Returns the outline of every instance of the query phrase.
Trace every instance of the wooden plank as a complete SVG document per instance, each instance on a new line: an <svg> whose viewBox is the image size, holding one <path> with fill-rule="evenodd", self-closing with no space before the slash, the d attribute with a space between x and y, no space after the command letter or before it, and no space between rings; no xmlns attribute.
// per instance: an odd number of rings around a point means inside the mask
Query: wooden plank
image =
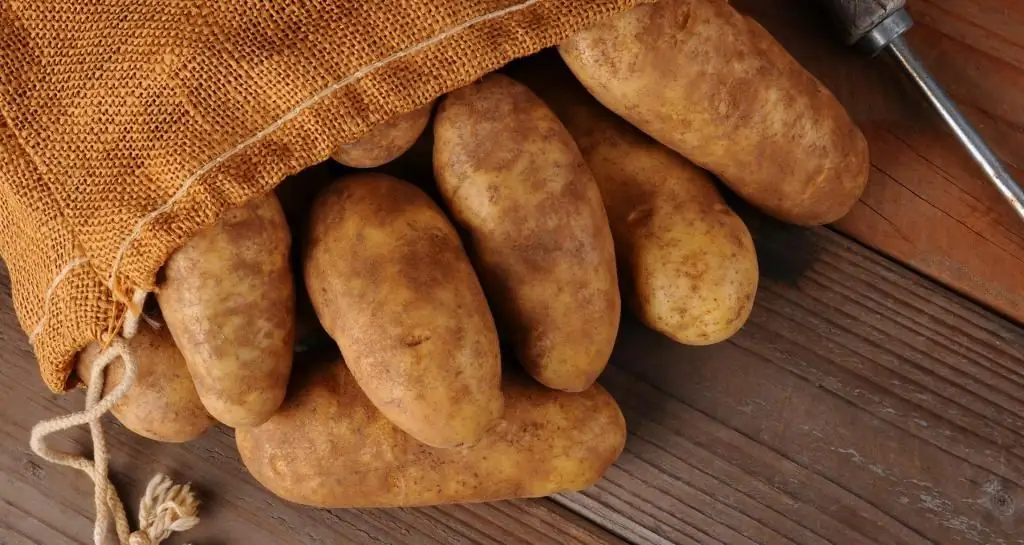
<svg viewBox="0 0 1024 545"><path fill-rule="evenodd" d="M626 451L598 487L546 500L426 509L325 511L290 506L261 490L239 464L229 430L218 429L188 446L169 446L143 441L111 423L112 469L129 505L136 503L148 477L157 469L194 480L205 498L203 525L183 538L199 543L234 541L314 543L622 543L618 536L632 543L780 543L823 544L1024 543L1024 451L1024 331L831 231L797 229L744 213L755 237L764 278L750 323L730 342L707 348L685 348L626 320L612 365L601 381L621 402L631 430ZM82 475L38 461L26 448L29 427L40 418L72 411L83 401L80 392L58 397L46 393L12 314L6 274L0 271L0 349L5 355L0 377L0 538L11 543L77 543L90 534L91 486ZM89 439L83 429L54 440L59 447L82 449Z"/></svg>
<svg viewBox="0 0 1024 545"><path fill-rule="evenodd" d="M219 429L189 446L165 446L135 438L115 424L109 425L117 483L134 505L151 472L161 469L194 480L206 500L201 527L170 542L346 543L619 543L618 535L634 543L783 543L824 544L1023 543L1024 461L1024 331L825 230L796 230L752 219L766 277L751 321L732 342L701 349L680 347L627 319L612 367L601 380L621 402L631 428L627 451L597 488L548 500L413 510L312 510L285 504L260 488L240 467L229 431ZM1020 226L908 87L886 65L862 60L831 42L817 13L805 5L740 1L834 89L866 127L876 165L868 193L839 229L1021 321L1023 315L1021 266L1024 246ZM27 451L28 430L36 420L76 409L82 395L53 396L46 393L11 311L6 274L0 277L0 543L81 543L89 534L92 515L90 482L78 473L46 465ZM1024 95L1020 94L1024 56L1020 33L1024 15L1008 0L910 0L922 25L910 38L1007 159L1024 166ZM54 441L64 448L85 448L88 434L79 429Z"/></svg>
<svg viewBox="0 0 1024 545"><path fill-rule="evenodd" d="M113 459L111 471L127 505L136 506L148 480L155 471L165 471L177 478L193 480L203 499L202 522L194 531L173 538L166 543L349 543L358 544L483 543L497 545L512 543L561 545L566 543L615 544L624 542L592 523L549 500L523 500L482 505L421 509L368 510L315 510L288 504L266 492L247 474L239 462L230 430L217 428L198 441L183 446L165 445L138 438L109 418L107 427ZM60 396L49 394L41 381L35 361L14 318L6 270L0 265L0 496L0 543L15 545L27 544L70 545L89 541L93 514L91 485L87 477L75 471L50 465L33 455L28 447L29 430L38 420L73 411L83 404L82 391ZM90 444L87 431L81 428L50 439L52 445L81 452Z"/></svg>
<svg viewBox="0 0 1024 545"><path fill-rule="evenodd" d="M1024 225L992 187L894 64L882 58L868 61L842 45L823 22L825 15L815 3L798 0L765 3L752 0L734 0L734 4L766 26L797 58L836 93L864 129L870 145L874 167L866 194L852 213L836 224L841 231L1019 322L1024 322ZM918 23L907 37L932 71L1004 160L1018 180L1024 179L1024 69L1024 4L1013 0L909 0L909 8Z"/></svg>
<svg viewBox="0 0 1024 545"><path fill-rule="evenodd" d="M733 341L709 348L686 348L627 320L610 369L601 380L622 404L630 429L627 451L606 478L592 490L558 498L567 507L604 523L635 541L653 543L778 543L825 544L1024 543L1024 386L1024 330L908 272L903 268L828 230L805 231L750 217L765 276L751 320Z"/></svg>
<svg viewBox="0 0 1024 545"><path fill-rule="evenodd" d="M151 472L161 469L195 481L205 497L204 522L188 540L213 543L227 535L260 542L337 543L592 543L619 542L615 534L632 543L779 543L824 544L1024 543L1024 451L1024 330L827 230L801 230L749 215L765 277L749 324L730 342L707 348L683 348L627 319L611 366L601 381L621 402L631 430L626 452L596 488L550 501L525 501L419 510L324 511L289 506L262 490L239 465L229 432L219 429L189 446L167 446L136 439L115 424L110 426L116 481L133 505ZM42 464L26 450L27 430L39 417L72 410L82 401L79 392L62 397L46 395L5 300L0 305L0 344L10 356L0 370L0 516L0 535L12 542L74 543L88 535L91 512L89 483L76 473ZM81 430L56 441L67 449L87 442Z"/></svg>

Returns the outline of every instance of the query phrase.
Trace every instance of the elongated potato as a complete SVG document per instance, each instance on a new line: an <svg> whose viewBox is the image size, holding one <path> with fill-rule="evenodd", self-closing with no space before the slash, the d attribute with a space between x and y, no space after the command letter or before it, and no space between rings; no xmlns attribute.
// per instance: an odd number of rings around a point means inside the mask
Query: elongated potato
<svg viewBox="0 0 1024 545"><path fill-rule="evenodd" d="M145 324L140 324L139 330L129 343L138 366L135 382L124 397L112 407L111 412L128 429L141 436L158 441L176 443L190 441L202 435L214 424L214 420L202 405L184 360L166 328L155 330ZM101 352L99 345L93 343L80 354L76 370L78 375L88 387L91 380L92 365ZM109 394L124 378L124 363L119 359L106 366L103 395Z"/></svg>
<svg viewBox="0 0 1024 545"><path fill-rule="evenodd" d="M422 442L435 447L457 447L475 444L502 414L501 367L497 333L482 290L456 232L441 210L420 190L410 184L383 174L358 174L341 179L319 195L312 210L304 262L306 284L317 315L346 358L356 380L379 410L400 428Z"/></svg>
<svg viewBox="0 0 1024 545"><path fill-rule="evenodd" d="M333 159L347 166L358 168L374 168L385 164L395 159L407 151L416 141L423 132L429 121L433 104L433 102L409 113L396 116L388 121L376 126L355 142L343 145L331 155Z"/></svg>
<svg viewBox="0 0 1024 545"><path fill-rule="evenodd" d="M342 362L317 366L307 375L296 378L293 390L280 412L262 426L236 432L237 446L245 466L262 485L285 500L318 507L398 507L491 501L514 498L533 497L586 488L596 482L624 448L625 422L616 402L599 385L579 394L551 391L521 375L505 377L504 385L508 406L504 417L474 446L463 449L438 449L419 443L386 420L361 391Z"/></svg>
<svg viewBox="0 0 1024 545"><path fill-rule="evenodd" d="M751 235L742 220L725 204L709 174L604 108L578 84L560 61L538 58L526 64L521 71L524 79L556 113L573 136L601 190L615 242L621 280L629 304L645 324L682 344L703 345L721 342L735 333L749 317L758 284L758 263Z"/></svg>
<svg viewBox="0 0 1024 545"><path fill-rule="evenodd" d="M549 387L576 392L588 388L603 370L610 356L621 317L613 241L598 187L571 138L556 116L526 87L503 75L490 75L479 82L451 93L440 105L436 119L434 167L438 186L456 221L469 232L474 262L502 327L509 332L518 357L532 376Z"/></svg>
<svg viewBox="0 0 1024 545"><path fill-rule="evenodd" d="M564 61L595 97L638 128L722 178L736 193L778 219L802 225L824 224L841 218L855 204L866 183L869 166L866 140L831 93L810 75L757 23L737 13L726 0L661 0L615 16L559 45Z"/></svg>
<svg viewBox="0 0 1024 545"><path fill-rule="evenodd" d="M295 294L289 259L290 234L280 205L274 195L266 195L239 207L225 211L215 225L199 233L169 258L164 269L165 281L156 294L166 323L184 357L204 406L218 420L232 427L256 426L270 417L284 398L291 369L295 321Z"/></svg>

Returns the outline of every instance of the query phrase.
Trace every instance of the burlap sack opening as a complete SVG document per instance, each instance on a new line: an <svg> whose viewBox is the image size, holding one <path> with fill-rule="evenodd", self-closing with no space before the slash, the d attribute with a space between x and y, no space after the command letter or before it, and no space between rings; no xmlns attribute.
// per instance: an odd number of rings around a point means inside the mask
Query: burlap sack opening
<svg viewBox="0 0 1024 545"><path fill-rule="evenodd" d="M415 108L514 59L555 44L595 21L645 0L497 0L289 1L285 2L157 0L130 2L32 0L0 3L0 254L10 269L17 315L35 350L45 382L54 392L66 389L74 355L87 344L117 330L135 289L153 290L156 273L169 255L199 230L211 224L223 210L269 190L286 176L326 159L334 146L355 140L377 123Z"/></svg>

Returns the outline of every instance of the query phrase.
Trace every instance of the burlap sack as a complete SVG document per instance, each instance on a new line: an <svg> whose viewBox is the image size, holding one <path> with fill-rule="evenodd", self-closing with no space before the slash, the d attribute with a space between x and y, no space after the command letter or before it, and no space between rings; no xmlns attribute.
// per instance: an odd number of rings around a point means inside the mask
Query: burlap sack
<svg viewBox="0 0 1024 545"><path fill-rule="evenodd" d="M597 20L642 0L278 0L142 0L115 2L102 0L5 0L0 5L0 254L10 270L17 314L34 347L45 383L56 392L66 388L73 358L86 344L118 330L133 291L153 289L156 273L169 255L226 209L270 189L284 177L325 159L336 145L356 139L374 125L398 113L405 113L514 59L557 43Z"/></svg>

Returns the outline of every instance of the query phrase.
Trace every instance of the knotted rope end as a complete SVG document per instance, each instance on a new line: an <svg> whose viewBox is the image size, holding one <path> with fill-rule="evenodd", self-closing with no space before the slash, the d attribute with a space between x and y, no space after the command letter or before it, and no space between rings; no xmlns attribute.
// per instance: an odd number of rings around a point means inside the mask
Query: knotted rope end
<svg viewBox="0 0 1024 545"><path fill-rule="evenodd" d="M198 512L200 503L190 484L177 484L164 474L156 474L148 485L145 494L140 503L139 516L139 530L130 535L129 545L157 545L173 533L186 531L196 526L199 522Z"/></svg>

